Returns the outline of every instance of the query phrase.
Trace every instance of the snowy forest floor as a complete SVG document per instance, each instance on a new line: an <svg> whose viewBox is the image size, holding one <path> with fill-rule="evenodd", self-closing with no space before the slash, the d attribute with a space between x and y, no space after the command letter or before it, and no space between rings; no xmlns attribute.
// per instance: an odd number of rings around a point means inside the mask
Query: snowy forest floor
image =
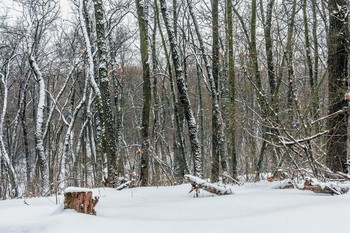
<svg viewBox="0 0 350 233"><path fill-rule="evenodd" d="M100 233L170 233L174 232L189 233L221 233L225 232L244 233L282 233L312 233L347 232L350 227L349 223L350 203L350 194L335 196L314 193L310 191L292 190L282 190L278 189L280 182L269 183L265 182L258 182L232 187L234 194L226 196L214 196L202 190L199 198L194 198L192 193L188 194L191 187L187 184L169 187L151 187L127 189L120 191L109 188L94 189L94 195L100 196L100 200L96 207L97 216L76 213L72 210L63 210L63 196L59 196L59 205L55 204L55 197L37 198L26 199L27 206L22 199L0 201L0 233Z"/></svg>

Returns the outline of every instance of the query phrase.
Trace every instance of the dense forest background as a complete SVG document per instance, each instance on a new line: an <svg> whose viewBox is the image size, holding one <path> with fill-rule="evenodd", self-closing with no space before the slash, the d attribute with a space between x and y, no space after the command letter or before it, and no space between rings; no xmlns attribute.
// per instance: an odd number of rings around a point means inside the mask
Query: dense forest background
<svg viewBox="0 0 350 233"><path fill-rule="evenodd" d="M256 181L271 176L306 177L342 180L347 179L348 119L349 16L349 1L345 0L107 0L73 0L69 2L54 0L7 0L0 2L0 136L0 199L27 196L45 195L58 192L68 185L92 187L106 186L114 187L132 179L138 186L182 184L185 173L219 182Z"/></svg>

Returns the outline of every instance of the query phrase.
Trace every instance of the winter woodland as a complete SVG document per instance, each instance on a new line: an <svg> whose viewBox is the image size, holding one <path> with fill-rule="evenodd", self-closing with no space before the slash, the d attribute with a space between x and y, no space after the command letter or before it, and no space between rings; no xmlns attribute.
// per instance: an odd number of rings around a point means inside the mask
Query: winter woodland
<svg viewBox="0 0 350 233"><path fill-rule="evenodd" d="M349 86L349 0L178 0L0 0L0 199L41 196L61 193L68 186L91 188L102 187L116 187L131 181L134 186L170 186L184 183L186 179L205 180L209 183L240 183L271 179L302 179L309 177L320 182L349 180L348 170Z"/></svg>

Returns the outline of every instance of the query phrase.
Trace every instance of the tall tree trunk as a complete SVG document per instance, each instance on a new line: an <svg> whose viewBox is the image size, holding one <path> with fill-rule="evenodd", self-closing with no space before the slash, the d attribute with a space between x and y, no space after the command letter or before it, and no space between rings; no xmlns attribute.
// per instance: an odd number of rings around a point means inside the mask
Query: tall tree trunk
<svg viewBox="0 0 350 233"><path fill-rule="evenodd" d="M293 44L294 28L295 24L296 8L296 0L293 0L292 10L291 15L288 26L287 42L285 50L285 55L287 63L288 77L288 107L293 110L293 104L295 107L296 101L296 96L294 71L293 62ZM293 122L293 117L291 119Z"/></svg>
<svg viewBox="0 0 350 233"><path fill-rule="evenodd" d="M250 22L250 41L249 45L250 57L252 64L252 71L254 79L255 88L257 89L257 98L262 114L262 119L267 121L268 114L267 107L267 103L263 93L264 93L262 87L261 74L259 69L257 49L256 36L257 14L257 0L251 0L252 4L251 9L252 7ZM262 139L263 137L262 143L259 154L258 160L256 163L257 175L257 179L259 179L260 174L262 171L262 166L264 158L267 145L266 140L267 142L267 134L268 128L263 123L262 130Z"/></svg>
<svg viewBox="0 0 350 233"><path fill-rule="evenodd" d="M218 0L212 0L212 35L213 39L212 50L212 76L215 86L211 87L212 103L212 141L212 181L219 181L220 168L220 164L221 160L225 161L226 157L226 153L225 144L226 139L224 135L224 124L219 104L219 66L220 61L219 60L219 2ZM227 169L226 162L223 162L223 166L222 168L226 173ZM197 29L197 36L199 33L199 29ZM204 51L201 52L205 55Z"/></svg>
<svg viewBox="0 0 350 233"><path fill-rule="evenodd" d="M107 47L105 31L105 14L102 0L93 0L94 6L96 28L96 32L97 52L99 84L101 93L101 97L103 110L103 116L101 117L104 131L103 134L103 143L104 151L107 157L107 168L108 172L107 177L108 186L112 186L115 182L116 164L116 147L115 132L114 121L111 104L110 86L107 69L108 64L107 61L108 54Z"/></svg>
<svg viewBox="0 0 350 233"><path fill-rule="evenodd" d="M309 27L307 7L307 0L303 0L302 6L303 12L304 34L305 38L306 54L306 60L309 77L309 81L311 90L311 114L313 118L316 118L317 108L317 103L315 103L315 97L314 97L316 90L316 85L314 77L314 72L311 55L311 46L309 32Z"/></svg>
<svg viewBox="0 0 350 233"><path fill-rule="evenodd" d="M8 63L6 66L4 74L0 72L0 89L4 90L1 94L3 95L2 107L1 111L0 120L0 160L4 161L6 170L8 171L10 183L11 185L10 190L14 197L17 197L18 193L18 182L16 173L14 167L6 150L6 146L5 145L3 131L4 133L4 126L5 116L7 112L8 100L8 89L7 82L10 62L12 58L11 58L6 62Z"/></svg>
<svg viewBox="0 0 350 233"><path fill-rule="evenodd" d="M102 180L103 168L103 154L98 150L102 149L105 144L103 139L103 135L105 131L103 122L101 122L104 116L102 102L101 91L96 81L95 76L95 67L91 43L86 22L86 17L84 17L84 12L85 4L84 0L79 0L79 19L85 43L88 61L88 73L87 77L91 85L96 96L95 101L98 113L96 117L97 126L103 126L96 128L96 135L97 139L96 140L97 144L96 165L96 179L97 185L101 185ZM100 135L99 131L102 131L102 135Z"/></svg>
<svg viewBox="0 0 350 233"><path fill-rule="evenodd" d="M228 124L229 131L229 146L228 150L230 155L231 161L231 166L233 178L237 176L237 161L236 148L235 137L236 139L235 132L235 115L236 110L235 101L235 67L233 41L233 5L231 0L226 0L227 14L227 29L228 51L228 68L229 90L230 101L229 112L229 126Z"/></svg>
<svg viewBox="0 0 350 233"><path fill-rule="evenodd" d="M193 172L195 176L202 177L202 162L200 152L199 142L198 137L198 131L196 121L190 103L187 87L187 82L184 78L183 70L180 59L178 50L178 46L174 32L173 28L170 23L165 0L160 0L161 10L165 24L169 39L171 51L171 55L173 63L175 70L176 81L179 95L178 97L180 102L184 109L185 115L187 122L191 147L192 156L194 168Z"/></svg>
<svg viewBox="0 0 350 233"><path fill-rule="evenodd" d="M316 119L319 117L320 113L319 99L319 95L318 90L319 92L318 84L319 54L318 36L317 32L318 28L317 11L317 0L312 0L312 16L313 26L312 33L313 37L314 57L314 61L313 80L312 95L312 101L314 113L314 119Z"/></svg>
<svg viewBox="0 0 350 233"><path fill-rule="evenodd" d="M175 181L179 184L183 182L184 175L189 172L186 159L185 142L185 138L183 132L182 121L182 117L180 117L184 114L180 112L182 108L178 102L175 88L175 84L171 65L169 52L168 52L165 39L160 22L159 12L158 7L157 0L154 0L155 12L157 19L157 24L161 38L165 54L168 69L168 73L170 78L170 86L171 94L173 102L175 118L175 122L176 130L174 141L174 164L173 166Z"/></svg>
<svg viewBox="0 0 350 233"><path fill-rule="evenodd" d="M205 64L206 69L210 86L211 93L212 99L212 177L212 181L219 181L220 161L224 161L223 171L227 171L226 161L225 161L227 157L226 152L225 143L226 139L224 135L224 124L219 104L219 92L218 88L219 82L219 39L218 26L219 28L218 19L218 1L213 1L212 6L213 26L212 24L213 44L213 57L212 70L205 52L204 42L201 34L199 30L199 26L196 18L193 11L192 1L188 0L188 6L192 20L193 20L196 33L198 40L200 44L200 50L203 55L203 59Z"/></svg>
<svg viewBox="0 0 350 233"><path fill-rule="evenodd" d="M139 25L140 39L141 58L142 62L143 74L143 92L144 102L142 114L142 126L141 130L142 142L141 167L141 172L140 176L141 182L141 186L145 186L149 185L149 165L150 147L149 134L150 122L151 100L151 86L150 73L149 56L148 23L148 10L149 2L148 0L144 1L136 0L136 5Z"/></svg>
<svg viewBox="0 0 350 233"><path fill-rule="evenodd" d="M330 114L338 111L348 106L348 100L344 99L344 95L348 90L348 55L349 57L348 46L349 34L347 13L348 1L344 0L329 0L329 23L328 46L328 87L329 95L328 99L329 103L328 109ZM347 130L348 124L348 111L345 111L330 118L327 123L328 130L330 130L328 137L327 150L327 164L329 168L335 172L339 171L343 172L347 171L345 164L347 160L347 146L348 134Z"/></svg>
<svg viewBox="0 0 350 233"><path fill-rule="evenodd" d="M161 153L162 143L158 141L162 141L158 135L161 135L161 125L160 105L161 107L158 91L158 77L156 74L158 71L158 63L156 55L157 35L157 17L154 17L153 22L153 29L151 46L152 56L152 67L153 81L152 85L153 95L153 102L154 100L153 106L154 120L152 132L152 136L153 146L154 150L153 153L155 157L153 162L154 166L155 174L153 178L153 185L160 185L161 179L161 164L158 162L162 160L161 156L162 152Z"/></svg>
<svg viewBox="0 0 350 233"><path fill-rule="evenodd" d="M122 177L124 177L125 173L124 163L125 161L124 154L125 154L122 148L121 149L123 142L123 88L121 82L120 83L122 73L116 73L114 77L113 78L115 95L114 100L115 98L116 114L115 112L116 138L117 152L118 156L117 161L117 176Z"/></svg>
<svg viewBox="0 0 350 233"><path fill-rule="evenodd" d="M267 8L266 17L263 17L264 21L263 23L264 25L264 32L265 48L268 72L268 80L269 80L271 103L274 110L276 111L277 105L276 101L277 89L275 73L274 61L273 56L273 39L271 35L272 21L272 14L275 1L276 0L270 0L268 3ZM259 2L262 4L262 1Z"/></svg>
<svg viewBox="0 0 350 233"><path fill-rule="evenodd" d="M49 172L46 154L45 155L43 136L43 123L45 103L46 95L45 82L40 69L37 64L34 52L36 48L32 47L29 57L28 57L31 68L39 85L39 98L37 106L36 118L35 141L36 145L36 149L38 156L38 161L42 183L42 191L41 189L42 194L46 194L49 189ZM38 42L34 42L30 45L32 46Z"/></svg>
<svg viewBox="0 0 350 233"><path fill-rule="evenodd" d="M26 112L27 98L26 83L25 85L23 95L23 104L21 114L21 120L23 136L24 144L25 157L26 165L26 184L27 182L26 188L28 191L32 191L31 178L31 174L32 170L31 165L32 167L31 162L28 137L28 132L26 118Z"/></svg>

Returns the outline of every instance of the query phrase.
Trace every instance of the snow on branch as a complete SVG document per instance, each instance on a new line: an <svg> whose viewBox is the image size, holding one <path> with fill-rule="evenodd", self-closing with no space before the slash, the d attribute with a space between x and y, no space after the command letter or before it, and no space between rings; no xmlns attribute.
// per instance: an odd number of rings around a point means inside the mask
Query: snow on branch
<svg viewBox="0 0 350 233"><path fill-rule="evenodd" d="M293 138L293 141L286 141L282 139L281 142L284 145L289 146L301 143L312 140L325 134L329 132L327 129L326 131L322 132L319 133L312 136L300 139L294 140Z"/></svg>
<svg viewBox="0 0 350 233"><path fill-rule="evenodd" d="M218 195L228 195L233 193L231 189L229 188L228 190L227 188L218 186L214 184L208 182L198 177L190 175L186 175L185 174L184 179L192 185L192 190L191 188L190 193L195 190L196 192L196 197L198 197L199 191L199 189L202 189L208 192Z"/></svg>
<svg viewBox="0 0 350 233"><path fill-rule="evenodd" d="M316 193L322 193L334 195L339 195L347 193L349 190L349 188L347 187L341 187L338 185L337 185L330 183L323 183L313 178L306 178L303 187L300 189L304 190L308 190L312 191Z"/></svg>
<svg viewBox="0 0 350 233"><path fill-rule="evenodd" d="M122 184L115 189L119 191L120 191L126 188L130 187L134 187L135 185L135 181L133 180L129 181L128 181Z"/></svg>

